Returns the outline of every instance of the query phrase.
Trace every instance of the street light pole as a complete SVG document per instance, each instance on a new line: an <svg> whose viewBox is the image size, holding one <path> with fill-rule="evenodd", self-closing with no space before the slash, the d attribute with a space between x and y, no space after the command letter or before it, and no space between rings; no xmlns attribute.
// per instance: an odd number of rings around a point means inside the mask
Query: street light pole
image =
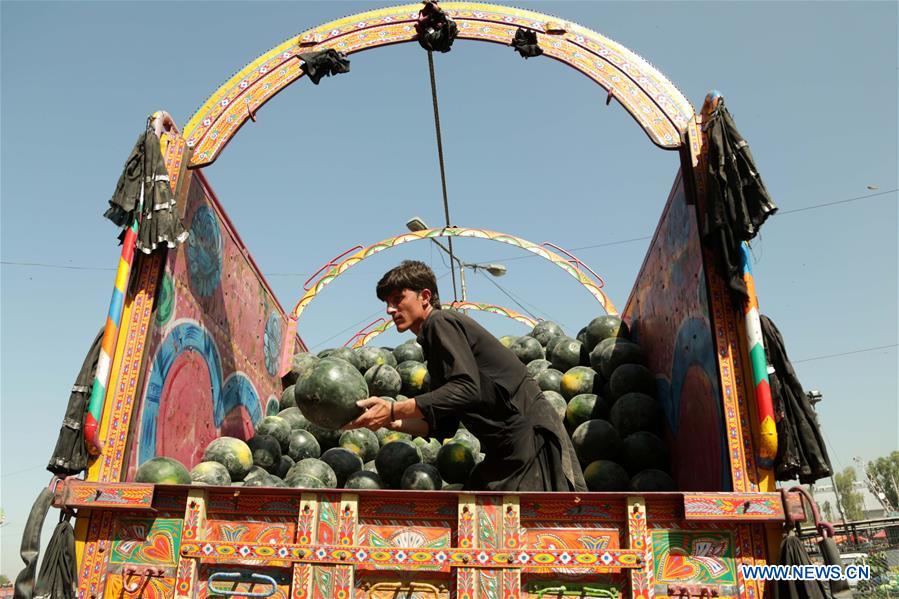
<svg viewBox="0 0 899 599"><path fill-rule="evenodd" d="M848 536L850 531L847 519L842 503L839 491L838 491L834 476L833 468L831 466L831 472L830 477L837 507L844 527L844 531ZM820 428L816 406L824 398L819 390L812 390L805 393L813 408L816 422ZM856 541L853 538L853 543Z"/></svg>
<svg viewBox="0 0 899 599"><path fill-rule="evenodd" d="M453 264L454 262L458 265L460 273L460 279L462 302L467 301L467 291L465 277L465 268L468 267L475 271L479 269L485 270L491 275L495 277L503 276L507 270L504 265L495 263L485 264L468 263L464 262L436 239L431 238L429 239L451 258L450 269L454 268ZM422 219L418 217L413 217L406 222L406 226L410 231L415 232L427 229L428 227Z"/></svg>

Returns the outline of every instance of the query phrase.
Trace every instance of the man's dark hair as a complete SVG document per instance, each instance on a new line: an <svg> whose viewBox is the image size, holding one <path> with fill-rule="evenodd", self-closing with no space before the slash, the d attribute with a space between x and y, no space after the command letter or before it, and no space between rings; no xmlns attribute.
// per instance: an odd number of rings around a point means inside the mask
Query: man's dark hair
<svg viewBox="0 0 899 599"><path fill-rule="evenodd" d="M435 309L440 309L440 301L434 272L429 266L420 261L410 260L405 260L398 266L385 273L378 283L376 289L377 298L386 302L388 298L393 292L409 289L417 293L427 288L431 293L430 305Z"/></svg>

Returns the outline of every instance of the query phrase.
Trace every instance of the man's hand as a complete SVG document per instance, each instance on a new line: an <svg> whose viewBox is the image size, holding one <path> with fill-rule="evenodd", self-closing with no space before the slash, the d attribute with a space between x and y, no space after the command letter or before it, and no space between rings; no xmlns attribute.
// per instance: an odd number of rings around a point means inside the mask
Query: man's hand
<svg viewBox="0 0 899 599"><path fill-rule="evenodd" d="M358 428L367 428L373 431L383 427L388 429L391 422L391 402L379 397L371 397L356 402L356 405L364 410L362 414L357 418L343 427L343 430Z"/></svg>

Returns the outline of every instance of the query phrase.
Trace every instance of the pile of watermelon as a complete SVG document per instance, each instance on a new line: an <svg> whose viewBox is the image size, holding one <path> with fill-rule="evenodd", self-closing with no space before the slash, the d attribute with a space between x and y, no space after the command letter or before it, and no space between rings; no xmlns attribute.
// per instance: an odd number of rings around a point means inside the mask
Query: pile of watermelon
<svg viewBox="0 0 899 599"><path fill-rule="evenodd" d="M202 461L190 471L173 459L155 458L142 465L137 478L144 481L243 486L315 488L444 490L461 489L475 465L485 458L477 438L463 427L442 442L384 429L374 432L365 429L339 430L361 413L355 402L374 395L397 402L429 390L429 377L421 346L412 339L394 348L327 349L317 354L301 353L294 356L277 415L267 416L257 423L253 437L245 441L227 436L215 440L206 448ZM618 316L597 316L572 339L554 322L541 321L525 336L500 339L525 365L565 425L583 469L588 488L593 491L676 491L669 469L668 449L662 438L663 411L656 399L656 385L643 349L630 339L628 327Z"/></svg>

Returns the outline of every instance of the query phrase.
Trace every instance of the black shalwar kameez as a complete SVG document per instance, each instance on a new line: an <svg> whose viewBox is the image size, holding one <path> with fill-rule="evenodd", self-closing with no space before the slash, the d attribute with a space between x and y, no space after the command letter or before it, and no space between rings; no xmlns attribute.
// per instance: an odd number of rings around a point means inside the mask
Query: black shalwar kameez
<svg viewBox="0 0 899 599"><path fill-rule="evenodd" d="M491 334L466 315L450 310L434 310L424 321L418 339L426 355L432 390L414 398L429 427L429 436L440 439L453 436L460 422L479 439L486 456L475 468L466 484L467 489L518 491L587 491L574 449L558 416L520 360Z"/></svg>

